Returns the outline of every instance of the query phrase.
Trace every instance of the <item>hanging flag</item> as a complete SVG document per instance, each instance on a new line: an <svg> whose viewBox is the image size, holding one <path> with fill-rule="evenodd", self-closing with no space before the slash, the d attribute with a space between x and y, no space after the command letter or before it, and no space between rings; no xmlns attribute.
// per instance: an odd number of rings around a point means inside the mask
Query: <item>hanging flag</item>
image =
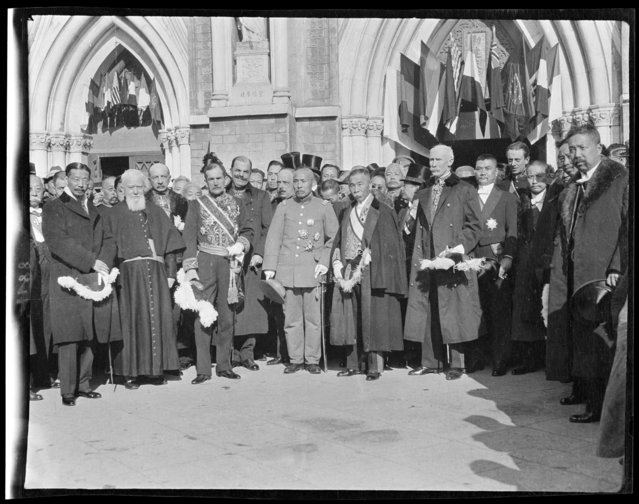
<svg viewBox="0 0 639 504"><path fill-rule="evenodd" d="M117 72L115 70L111 73L110 80L112 84L111 87L111 96L113 105L117 105L121 103L120 88L120 84Z"/></svg>
<svg viewBox="0 0 639 504"><path fill-rule="evenodd" d="M452 63L455 91L457 95L460 89L462 70L462 55L460 50L456 43L451 31L449 34L450 44L450 53L452 57Z"/></svg>
<svg viewBox="0 0 639 504"><path fill-rule="evenodd" d="M443 110L442 108L441 124L451 135L455 135L459 113L459 102L455 86L452 49L452 46L450 47L446 63L444 79ZM437 135L441 140L443 132Z"/></svg>
<svg viewBox="0 0 639 504"><path fill-rule="evenodd" d="M561 91L558 43L547 51L544 49L541 56L539 68L537 71L535 101L535 109L536 113L530 125L531 130L527 137L531 144L535 143L549 132L551 121L562 115Z"/></svg>
<svg viewBox="0 0 639 504"><path fill-rule="evenodd" d="M523 137L527 134L528 123L535 113L526 62L526 48L523 36L510 55L502 71L502 79L504 83L504 108L505 130L512 140Z"/></svg>
<svg viewBox="0 0 639 504"><path fill-rule="evenodd" d="M152 80L150 95L150 102L149 107L151 114L152 121L157 122L162 122L162 112L159 97L157 92L155 79Z"/></svg>
<svg viewBox="0 0 639 504"><path fill-rule="evenodd" d="M383 137L425 157L429 157L429 149L415 140L413 136L402 130L399 113L400 105L400 90L402 78L400 72L395 69L389 68L386 73L385 77L384 92L384 110Z"/></svg>
<svg viewBox="0 0 639 504"><path fill-rule="evenodd" d="M474 138L479 139L483 139L486 131L487 114L484 99L484 93L481 82L481 78L477 66L475 55L471 47L469 48L465 57L462 77L460 87L460 114L472 112L475 126L479 126L479 130L475 130Z"/></svg>
<svg viewBox="0 0 639 504"><path fill-rule="evenodd" d="M430 139L427 132L421 127L420 120L420 106L422 99L420 88L421 71L420 66L411 60L403 54L400 54L400 76L399 115L402 131L406 133L410 136L417 142L428 148L429 144L434 143L434 139Z"/></svg>
<svg viewBox="0 0 639 504"><path fill-rule="evenodd" d="M143 72L140 81L139 93L138 100L138 108L143 109L149 106L150 100L149 90L146 79Z"/></svg>
<svg viewBox="0 0 639 504"><path fill-rule="evenodd" d="M441 83L443 75L442 66L437 58L435 53L429 49L427 45L421 42L420 66L420 125L431 133L435 138L438 125L441 117L442 103L440 92Z"/></svg>
<svg viewBox="0 0 639 504"><path fill-rule="evenodd" d="M94 81L91 77L88 92L88 97L86 106L86 110L91 117L94 113L96 106L97 97L98 97L100 89L99 84Z"/></svg>
<svg viewBox="0 0 639 504"><path fill-rule="evenodd" d="M499 58L497 52L496 33L494 25L493 28L493 35L491 45L486 84L486 96L489 96L490 101L487 107L492 118L498 123L500 130L503 130L503 126L505 121L503 110L505 105L504 104L503 87L501 75L501 68L499 64ZM501 135L501 132L497 137L498 139Z"/></svg>
<svg viewBox="0 0 639 504"><path fill-rule="evenodd" d="M131 74L129 79L128 86L128 94L127 103L137 108L136 87L135 79L134 79L132 74Z"/></svg>

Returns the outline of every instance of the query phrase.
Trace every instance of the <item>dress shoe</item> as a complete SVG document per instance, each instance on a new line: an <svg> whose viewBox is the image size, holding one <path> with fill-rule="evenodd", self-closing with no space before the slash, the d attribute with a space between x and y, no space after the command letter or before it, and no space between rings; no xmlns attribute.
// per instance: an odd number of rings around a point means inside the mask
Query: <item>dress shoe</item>
<svg viewBox="0 0 639 504"><path fill-rule="evenodd" d="M264 354L254 360L262 361L266 361L268 358L269 357L265 354Z"/></svg>
<svg viewBox="0 0 639 504"><path fill-rule="evenodd" d="M102 397L100 393L93 391L78 391L77 396L80 397L88 398L93 399L101 398Z"/></svg>
<svg viewBox="0 0 639 504"><path fill-rule="evenodd" d="M345 377L363 374L361 371L353 369L346 369L346 370L338 372L336 377Z"/></svg>
<svg viewBox="0 0 639 504"><path fill-rule="evenodd" d="M232 379L240 379L241 377L240 375L236 373L231 370L227 370L223 371L216 371L216 376L221 377Z"/></svg>
<svg viewBox="0 0 639 504"><path fill-rule="evenodd" d="M194 364L192 359L183 357L181 357L179 361L179 364L180 370L185 370L192 366Z"/></svg>
<svg viewBox="0 0 639 504"><path fill-rule="evenodd" d="M139 389L140 386L139 383L134 380L126 380L124 384L125 388L130 390L134 390Z"/></svg>
<svg viewBox="0 0 639 504"><path fill-rule="evenodd" d="M62 396L62 401L63 405L70 406L75 406L75 396L73 395L66 395Z"/></svg>
<svg viewBox="0 0 639 504"><path fill-rule="evenodd" d="M574 394L572 394L568 396L560 399L559 403L562 405L573 405L580 404L585 402L585 399L582 398Z"/></svg>
<svg viewBox="0 0 639 504"><path fill-rule="evenodd" d="M306 367L307 371L312 374L320 374L321 372L321 370L318 364L308 364Z"/></svg>
<svg viewBox="0 0 639 504"><path fill-rule="evenodd" d="M276 357L266 362L267 365L276 365L282 363L282 359L280 357Z"/></svg>
<svg viewBox="0 0 639 504"><path fill-rule="evenodd" d="M379 379L381 375L381 373L377 372L370 372L372 373L368 373L366 377L366 381L373 381Z"/></svg>
<svg viewBox="0 0 639 504"><path fill-rule="evenodd" d="M499 364L493 368L492 375L492 376L497 377L502 376L506 374L506 366L502 364Z"/></svg>
<svg viewBox="0 0 639 504"><path fill-rule="evenodd" d="M300 370L304 367L303 364L289 364L284 370L285 375L286 374L291 374L296 372Z"/></svg>
<svg viewBox="0 0 639 504"><path fill-rule="evenodd" d="M242 365L243 364L239 361L232 361L231 363L232 367L238 367Z"/></svg>
<svg viewBox="0 0 639 504"><path fill-rule="evenodd" d="M463 368L451 368L446 373L446 380L455 380L461 378L465 371Z"/></svg>
<svg viewBox="0 0 639 504"><path fill-rule="evenodd" d="M417 368L412 370L407 373L410 375L419 375L432 374L436 374L439 372L438 369L433 368L419 367Z"/></svg>
<svg viewBox="0 0 639 504"><path fill-rule="evenodd" d="M254 362L247 360L241 363L242 366L250 370L255 371L259 370L259 365Z"/></svg>
<svg viewBox="0 0 639 504"><path fill-rule="evenodd" d="M466 367L466 373L469 374L476 372L474 371L479 371L483 370L485 366L483 362L478 360L473 362L472 362L467 366Z"/></svg>
<svg viewBox="0 0 639 504"><path fill-rule="evenodd" d="M525 374L536 371L536 370L535 366L530 363L525 362L525 363L520 364L513 368L511 372L512 375L520 375Z"/></svg>
<svg viewBox="0 0 639 504"><path fill-rule="evenodd" d="M193 384L200 384L211 379L211 376L209 375L199 374L190 382Z"/></svg>
<svg viewBox="0 0 639 504"><path fill-rule="evenodd" d="M591 411L587 411L581 414L577 414L570 416L569 421L573 423L591 423L600 421L601 414L596 413Z"/></svg>
<svg viewBox="0 0 639 504"><path fill-rule="evenodd" d="M30 401L36 401L43 400L43 399L42 395L39 394L32 391L30 391Z"/></svg>

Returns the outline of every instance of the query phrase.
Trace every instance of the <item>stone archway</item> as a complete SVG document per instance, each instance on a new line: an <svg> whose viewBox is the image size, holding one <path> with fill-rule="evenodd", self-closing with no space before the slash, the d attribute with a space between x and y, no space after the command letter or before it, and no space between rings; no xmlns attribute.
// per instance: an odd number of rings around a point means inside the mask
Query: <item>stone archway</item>
<svg viewBox="0 0 639 504"><path fill-rule="evenodd" d="M414 61L419 60L419 45L422 40L436 53L440 50L450 32L460 20L415 19L389 19L341 19L339 34L340 93L342 110L343 151L344 166L374 162L388 163L402 148L385 141L382 135L384 110L384 76L387 68L399 68L400 54L405 54ZM572 123L590 120L599 128L603 143L622 142L625 129L620 121L621 99L623 85L621 68L628 65L622 58L621 22L611 21L516 20L496 22L503 33L511 38L524 34L530 46L544 35L552 45L558 42L562 69L562 116L553 126L552 134L547 136L547 155L550 160L554 157L554 140L564 135Z"/></svg>
<svg viewBox="0 0 639 504"><path fill-rule="evenodd" d="M135 56L148 73L156 79L158 94L163 107L164 127L160 139L167 163L173 175L190 174L188 67L186 44L186 26L181 18L54 16L42 16L30 31L29 79L30 101L30 154L39 174L45 174L50 166L57 164L62 166L71 161L86 161L91 148L91 136L81 133L87 117L85 106L87 100L89 80L116 45L120 44Z"/></svg>

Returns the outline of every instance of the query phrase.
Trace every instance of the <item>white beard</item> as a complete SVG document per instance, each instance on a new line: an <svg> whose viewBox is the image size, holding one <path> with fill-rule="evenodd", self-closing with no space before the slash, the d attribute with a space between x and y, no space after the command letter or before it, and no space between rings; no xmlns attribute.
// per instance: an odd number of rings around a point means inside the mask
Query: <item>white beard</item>
<svg viewBox="0 0 639 504"><path fill-rule="evenodd" d="M125 199L127 205L130 211L140 211L145 209L145 205L146 201L143 195L135 198L130 197Z"/></svg>

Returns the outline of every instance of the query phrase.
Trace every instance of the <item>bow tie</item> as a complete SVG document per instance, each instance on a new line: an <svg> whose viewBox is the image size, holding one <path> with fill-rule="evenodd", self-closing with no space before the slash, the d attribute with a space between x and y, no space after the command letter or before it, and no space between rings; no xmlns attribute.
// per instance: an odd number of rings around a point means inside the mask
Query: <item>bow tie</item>
<svg viewBox="0 0 639 504"><path fill-rule="evenodd" d="M42 214L42 209L40 208L34 208L30 207L30 213L38 216Z"/></svg>

